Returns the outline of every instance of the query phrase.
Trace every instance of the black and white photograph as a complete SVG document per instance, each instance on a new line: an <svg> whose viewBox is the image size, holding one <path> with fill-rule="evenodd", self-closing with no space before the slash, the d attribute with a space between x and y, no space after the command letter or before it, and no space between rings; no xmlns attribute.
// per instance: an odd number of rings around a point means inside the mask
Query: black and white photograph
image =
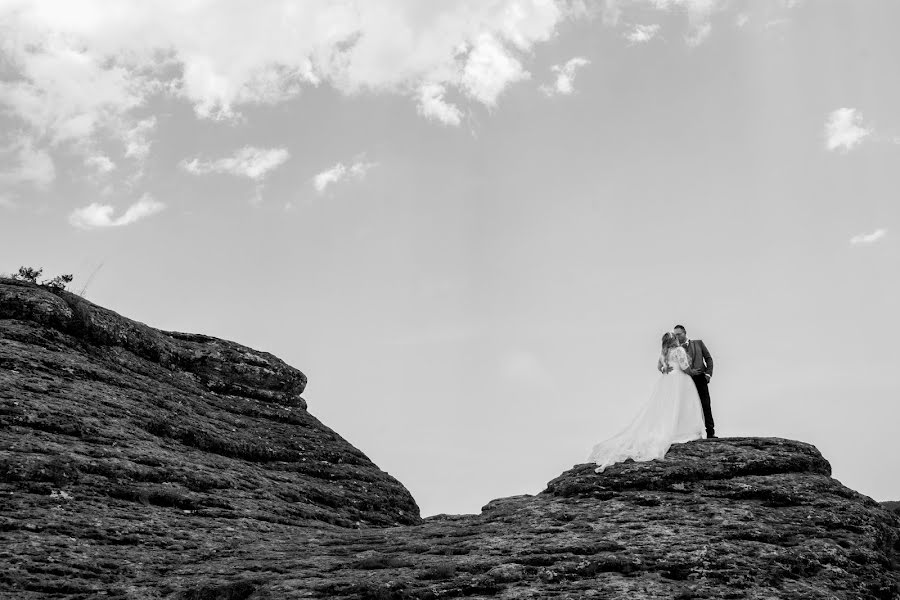
<svg viewBox="0 0 900 600"><path fill-rule="evenodd" d="M290 600L597 599L900 600L900 195L900 1L877 0L0 0L0 600Z"/></svg>

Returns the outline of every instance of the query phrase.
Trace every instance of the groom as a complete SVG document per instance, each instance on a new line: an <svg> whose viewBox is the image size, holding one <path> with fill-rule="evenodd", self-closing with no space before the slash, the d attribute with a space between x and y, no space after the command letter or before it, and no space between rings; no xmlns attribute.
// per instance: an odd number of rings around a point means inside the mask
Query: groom
<svg viewBox="0 0 900 600"><path fill-rule="evenodd" d="M708 384L713 374L713 360L707 348L702 340L691 340L687 338L685 326L676 324L674 331L677 341L686 351L691 363L691 368L688 372L691 376L696 386L701 402L706 430L707 438L715 438L714 422L712 414Z"/></svg>

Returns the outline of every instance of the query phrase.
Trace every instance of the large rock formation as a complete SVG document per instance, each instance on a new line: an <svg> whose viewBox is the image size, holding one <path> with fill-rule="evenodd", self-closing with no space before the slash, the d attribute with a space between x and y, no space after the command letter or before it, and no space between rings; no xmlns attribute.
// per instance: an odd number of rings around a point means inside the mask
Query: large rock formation
<svg viewBox="0 0 900 600"><path fill-rule="evenodd" d="M831 478L829 463L810 445L782 439L735 438L676 444L663 461L617 464L598 476L591 465L578 465L549 482L543 493L492 500L476 515L440 515L422 520L408 490L309 413L301 396L306 376L270 355L210 337L158 331L91 304L74 295L19 282L0 279L0 597L241 599L324 598L392 599L435 598L897 598L898 516Z"/></svg>

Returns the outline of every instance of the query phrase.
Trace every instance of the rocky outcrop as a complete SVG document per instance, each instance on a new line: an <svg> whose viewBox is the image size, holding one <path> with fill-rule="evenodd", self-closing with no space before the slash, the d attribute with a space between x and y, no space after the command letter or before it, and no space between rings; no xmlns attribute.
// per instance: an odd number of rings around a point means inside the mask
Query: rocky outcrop
<svg viewBox="0 0 900 600"><path fill-rule="evenodd" d="M225 522L247 518L269 523L324 523L347 527L382 526L419 523L419 510L407 489L309 413L301 394L307 382L305 375L271 355L213 337L160 331L94 305L75 295L4 279L0 283L0 477L4 486L3 527L9 527L24 514L40 520L44 506L29 504L35 497L76 498L66 506L94 507L101 520L122 517L117 530L129 531L128 523L159 511L195 522L199 515Z"/></svg>
<svg viewBox="0 0 900 600"><path fill-rule="evenodd" d="M108 350L112 353L124 351L136 359L191 377L211 391L226 395L257 399L284 406L305 408L305 402L300 396L306 386L307 378L302 372L289 366L270 354L254 350L238 344L203 335L160 331L95 305L72 293L53 290L25 282L3 279L0 284L0 319L29 323L30 327L65 334L87 347Z"/></svg>
<svg viewBox="0 0 900 600"><path fill-rule="evenodd" d="M789 598L897 599L898 520L873 501L831 479L829 463L809 444L774 438L730 438L675 445L663 461L617 464L598 475L591 465L578 465L550 482L543 493L498 499L486 504L479 515L443 515L427 518L419 525L324 536L318 533L294 540L296 550L310 552L303 560L283 560L287 573L231 579L227 585L244 585L250 598L286 597L431 599L444 598L654 598L658 599ZM195 598L211 592L222 598L221 562L202 566L207 585L191 588ZM256 545L255 558L273 554L265 543Z"/></svg>
<svg viewBox="0 0 900 600"><path fill-rule="evenodd" d="M0 295L0 597L240 599L287 598L399 599L476 598L897 598L898 516L831 478L829 463L809 444L776 438L728 438L675 445L663 461L615 464L599 475L591 465L578 465L549 482L543 493L492 500L476 515L440 515L423 519L406 489L314 417L300 397L307 378L271 355L213 338L158 331L67 294L2 279Z"/></svg>

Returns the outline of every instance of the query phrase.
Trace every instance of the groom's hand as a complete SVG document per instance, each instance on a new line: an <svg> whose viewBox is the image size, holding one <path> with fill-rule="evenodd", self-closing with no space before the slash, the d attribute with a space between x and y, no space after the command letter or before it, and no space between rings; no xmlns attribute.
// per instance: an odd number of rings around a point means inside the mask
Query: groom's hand
<svg viewBox="0 0 900 600"><path fill-rule="evenodd" d="M709 383L711 379L711 375L707 373L704 374L706 379L707 383Z"/></svg>

